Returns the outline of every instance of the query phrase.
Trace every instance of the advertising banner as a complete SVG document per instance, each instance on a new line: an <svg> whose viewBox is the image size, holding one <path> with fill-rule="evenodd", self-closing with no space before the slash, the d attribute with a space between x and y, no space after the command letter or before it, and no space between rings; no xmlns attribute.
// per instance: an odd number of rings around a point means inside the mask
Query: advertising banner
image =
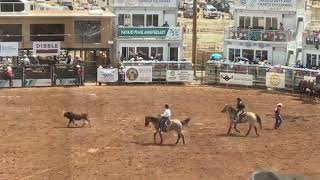
<svg viewBox="0 0 320 180"><path fill-rule="evenodd" d="M152 82L152 66L126 66L125 69L125 82L129 82L127 83L134 82Z"/></svg>
<svg viewBox="0 0 320 180"><path fill-rule="evenodd" d="M60 55L60 42L58 41L42 41L38 42L33 42L33 51L34 55L43 57L52 56L56 56Z"/></svg>
<svg viewBox="0 0 320 180"><path fill-rule="evenodd" d="M132 38L155 38L174 39L178 39L182 38L182 28L180 27L145 27L119 27L118 30L118 37L121 38L125 37L127 38L131 37Z"/></svg>
<svg viewBox="0 0 320 180"><path fill-rule="evenodd" d="M112 69L98 68L97 71L97 82L117 82L118 80L118 69Z"/></svg>
<svg viewBox="0 0 320 180"><path fill-rule="evenodd" d="M231 84L239 85L252 86L253 84L253 75L247 74L242 74L230 73L226 73L220 72L220 83Z"/></svg>
<svg viewBox="0 0 320 180"><path fill-rule="evenodd" d="M4 57L7 56L16 56L20 55L18 53L18 42L0 42L0 56Z"/></svg>
<svg viewBox="0 0 320 180"><path fill-rule="evenodd" d="M281 10L285 11L294 10L296 9L296 0L237 0L236 3L236 7L240 8L258 10Z"/></svg>
<svg viewBox="0 0 320 180"><path fill-rule="evenodd" d="M76 83L76 79L74 78L60 78L56 79L56 83L55 81L56 85L60 86L59 85L61 86L68 85L75 85Z"/></svg>
<svg viewBox="0 0 320 180"><path fill-rule="evenodd" d="M279 73L267 72L266 75L266 86L272 88L285 88L285 74L283 73Z"/></svg>
<svg viewBox="0 0 320 180"><path fill-rule="evenodd" d="M192 82L193 80L193 70L167 70L166 73L166 81L171 82Z"/></svg>
<svg viewBox="0 0 320 180"><path fill-rule="evenodd" d="M24 83L25 87L29 87L40 86L51 86L51 79L25 79L25 82Z"/></svg>
<svg viewBox="0 0 320 180"><path fill-rule="evenodd" d="M14 79L13 81L12 79L13 87L22 87L22 80L20 79ZM9 87L9 80L0 80L0 87Z"/></svg>

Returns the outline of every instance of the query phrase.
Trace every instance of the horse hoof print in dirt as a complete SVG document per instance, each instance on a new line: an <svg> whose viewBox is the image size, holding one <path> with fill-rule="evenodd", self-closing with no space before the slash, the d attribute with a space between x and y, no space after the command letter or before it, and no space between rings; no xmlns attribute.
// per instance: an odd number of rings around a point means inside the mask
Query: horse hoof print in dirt
<svg viewBox="0 0 320 180"><path fill-rule="evenodd" d="M64 117L68 118L69 120L68 126L66 127L70 127L71 122L74 126L76 121L81 121L83 122L81 127L84 127L85 123L86 124L90 125L88 126L91 127L90 120L88 118L88 114L83 114L85 113L79 114L78 114L71 112L64 112ZM75 126L78 127L78 125Z"/></svg>

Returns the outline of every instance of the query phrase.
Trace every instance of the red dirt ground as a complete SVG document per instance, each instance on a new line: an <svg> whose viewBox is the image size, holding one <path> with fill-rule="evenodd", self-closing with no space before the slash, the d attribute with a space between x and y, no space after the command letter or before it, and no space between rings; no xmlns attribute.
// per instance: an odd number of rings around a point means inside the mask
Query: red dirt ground
<svg viewBox="0 0 320 180"><path fill-rule="evenodd" d="M319 112L320 106L313 101L301 99L292 95L285 95L263 90L227 89L208 87L140 86L130 86L122 87L118 86L106 87L87 86L78 88L40 88L0 90L0 99L1 134L0 143L0 179L48 179L61 180L66 179L89 180L97 179L126 180L176 179L193 180L205 179L216 180L247 180L251 173L259 169L271 169L282 175L299 175L303 174L314 179L320 179L320 131ZM192 117L191 125L185 129L186 145L172 145L177 138L172 132L165 135L165 146L153 145L153 128L144 126L144 115L156 115L162 112L162 106L168 102L172 107L174 118L183 119L187 117ZM236 134L232 136L225 136L228 124L225 115L220 112L226 103L233 104L237 96L243 98L247 105L247 109L258 113L262 116L263 129L259 130L261 137L255 137L253 130L248 137L243 137ZM68 122L62 115L63 110L79 112L88 112L92 120L92 128L65 128ZM274 105L280 101L285 105L284 112L285 121L280 130L272 130L274 122L273 115ZM247 129L247 125L240 125L242 136ZM87 152L91 149L96 152Z"/></svg>

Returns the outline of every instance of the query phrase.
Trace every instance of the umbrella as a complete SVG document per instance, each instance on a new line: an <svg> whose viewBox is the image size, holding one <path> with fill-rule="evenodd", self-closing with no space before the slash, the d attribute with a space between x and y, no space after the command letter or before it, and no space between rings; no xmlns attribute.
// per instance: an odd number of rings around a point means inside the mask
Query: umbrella
<svg viewBox="0 0 320 180"><path fill-rule="evenodd" d="M211 55L211 59L216 60L220 59L222 56L221 54L215 53Z"/></svg>
<svg viewBox="0 0 320 180"><path fill-rule="evenodd" d="M243 57L239 57L238 60L241 61L249 61L249 59Z"/></svg>

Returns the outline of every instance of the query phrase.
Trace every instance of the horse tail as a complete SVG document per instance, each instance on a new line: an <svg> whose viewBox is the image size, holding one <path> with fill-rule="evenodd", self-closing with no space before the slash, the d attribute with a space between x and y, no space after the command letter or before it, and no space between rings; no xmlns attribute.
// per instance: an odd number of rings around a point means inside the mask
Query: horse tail
<svg viewBox="0 0 320 180"><path fill-rule="evenodd" d="M259 122L260 129L262 129L262 125L260 116L257 114L255 114L255 115L257 119L258 124Z"/></svg>
<svg viewBox="0 0 320 180"><path fill-rule="evenodd" d="M182 121L181 122L181 123L183 126L188 125L188 124L191 120L191 118L188 118Z"/></svg>

